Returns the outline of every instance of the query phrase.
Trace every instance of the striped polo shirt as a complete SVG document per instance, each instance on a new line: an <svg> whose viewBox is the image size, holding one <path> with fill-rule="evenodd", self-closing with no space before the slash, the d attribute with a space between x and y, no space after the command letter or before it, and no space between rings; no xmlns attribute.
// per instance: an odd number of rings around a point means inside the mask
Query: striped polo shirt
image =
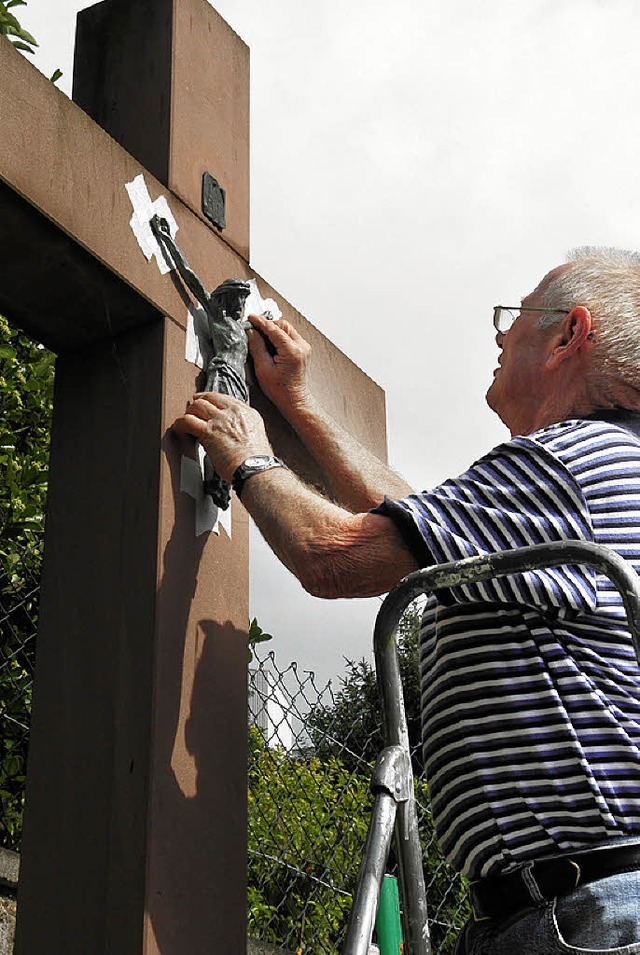
<svg viewBox="0 0 640 955"><path fill-rule="evenodd" d="M640 832L640 675L620 598L608 579L582 566L528 572L442 591L430 599L424 614L420 648L424 761L437 833L445 855L456 868L473 879L494 874L531 859L556 854ZM461 476L399 502L386 501L380 511L395 519L421 567L530 544L570 540L592 541L611 546L640 570L640 441L628 428L636 428L640 416L614 412L603 415L625 425L599 419L568 420L496 447Z"/></svg>

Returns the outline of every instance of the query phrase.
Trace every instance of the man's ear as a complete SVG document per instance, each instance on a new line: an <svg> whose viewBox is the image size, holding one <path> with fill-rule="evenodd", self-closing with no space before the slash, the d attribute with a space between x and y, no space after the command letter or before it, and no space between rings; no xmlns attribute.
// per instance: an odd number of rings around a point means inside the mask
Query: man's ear
<svg viewBox="0 0 640 955"><path fill-rule="evenodd" d="M593 321L589 309L584 306L575 306L557 327L551 343L551 349L545 365L550 368L558 367L561 363L575 355L582 348L590 347L593 337Z"/></svg>

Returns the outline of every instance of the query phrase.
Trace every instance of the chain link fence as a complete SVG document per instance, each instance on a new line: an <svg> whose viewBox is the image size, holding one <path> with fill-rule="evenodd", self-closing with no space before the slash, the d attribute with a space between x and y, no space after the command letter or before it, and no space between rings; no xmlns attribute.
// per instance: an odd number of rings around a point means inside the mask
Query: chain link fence
<svg viewBox="0 0 640 955"><path fill-rule="evenodd" d="M249 682L250 748L249 789L249 929L252 936L281 946L286 952L332 955L340 950L361 860L372 803L369 786L376 753L382 745L374 672L363 662L351 665L349 680L340 687L317 687L313 674L293 664L283 670L278 667L274 653L254 657ZM464 883L443 860L436 842L425 783L418 779L415 783L422 842L433 955L452 954L457 933L468 914ZM421 757L418 745L413 755L415 769L419 769Z"/></svg>
<svg viewBox="0 0 640 955"><path fill-rule="evenodd" d="M375 689L370 679L364 688L363 708L351 722L344 688L317 687L313 674L293 664L281 671L273 653L254 653L249 682L249 812L248 915L250 935L297 955L334 953L340 949L363 848L371 805L369 782L380 740L372 728L377 719ZM0 755L0 845L18 851L20 847L37 624L42 534L26 532L4 550L0 580L1 643L0 648L0 725L2 736ZM466 917L465 889L440 856L434 837L425 784L417 781L416 790L422 833L432 939L434 955L447 955L453 951L455 933ZM353 667L360 677L373 676L363 663Z"/></svg>

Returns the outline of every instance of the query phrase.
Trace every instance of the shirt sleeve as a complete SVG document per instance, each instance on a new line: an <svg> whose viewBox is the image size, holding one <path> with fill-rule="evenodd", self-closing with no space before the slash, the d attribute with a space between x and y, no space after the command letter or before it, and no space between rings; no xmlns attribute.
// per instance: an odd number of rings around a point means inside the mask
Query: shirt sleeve
<svg viewBox="0 0 640 955"><path fill-rule="evenodd" d="M582 490L569 470L549 449L531 438L519 437L494 449L458 478L449 480L434 489L395 502L388 499L375 511L392 518L420 566L427 566L529 545L567 541L594 541L593 529ZM596 606L596 572L584 566L563 566L501 577L475 584L467 584L451 589L444 601L514 603L555 610L594 611Z"/></svg>

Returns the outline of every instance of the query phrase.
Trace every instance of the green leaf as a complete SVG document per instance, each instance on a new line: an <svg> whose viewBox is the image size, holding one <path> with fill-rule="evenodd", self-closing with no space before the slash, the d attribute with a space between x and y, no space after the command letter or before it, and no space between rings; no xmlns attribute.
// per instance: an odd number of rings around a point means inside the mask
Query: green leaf
<svg viewBox="0 0 640 955"><path fill-rule="evenodd" d="M19 40L11 40L12 45L17 49L29 53L33 53L33 50L25 43Z"/></svg>
<svg viewBox="0 0 640 955"><path fill-rule="evenodd" d="M5 35L10 34L17 35L21 29L18 21L12 14L4 13L2 20L2 31Z"/></svg>
<svg viewBox="0 0 640 955"><path fill-rule="evenodd" d="M51 82L55 83L62 77L63 73L60 69L56 69L50 78Z"/></svg>
<svg viewBox="0 0 640 955"><path fill-rule="evenodd" d="M34 46L38 46L38 43L34 37L27 31L20 27L16 35L29 44Z"/></svg>
<svg viewBox="0 0 640 955"><path fill-rule="evenodd" d="M250 646L257 644L255 643L265 642L274 639L272 635L263 631L255 617L250 621L249 634L249 642Z"/></svg>

